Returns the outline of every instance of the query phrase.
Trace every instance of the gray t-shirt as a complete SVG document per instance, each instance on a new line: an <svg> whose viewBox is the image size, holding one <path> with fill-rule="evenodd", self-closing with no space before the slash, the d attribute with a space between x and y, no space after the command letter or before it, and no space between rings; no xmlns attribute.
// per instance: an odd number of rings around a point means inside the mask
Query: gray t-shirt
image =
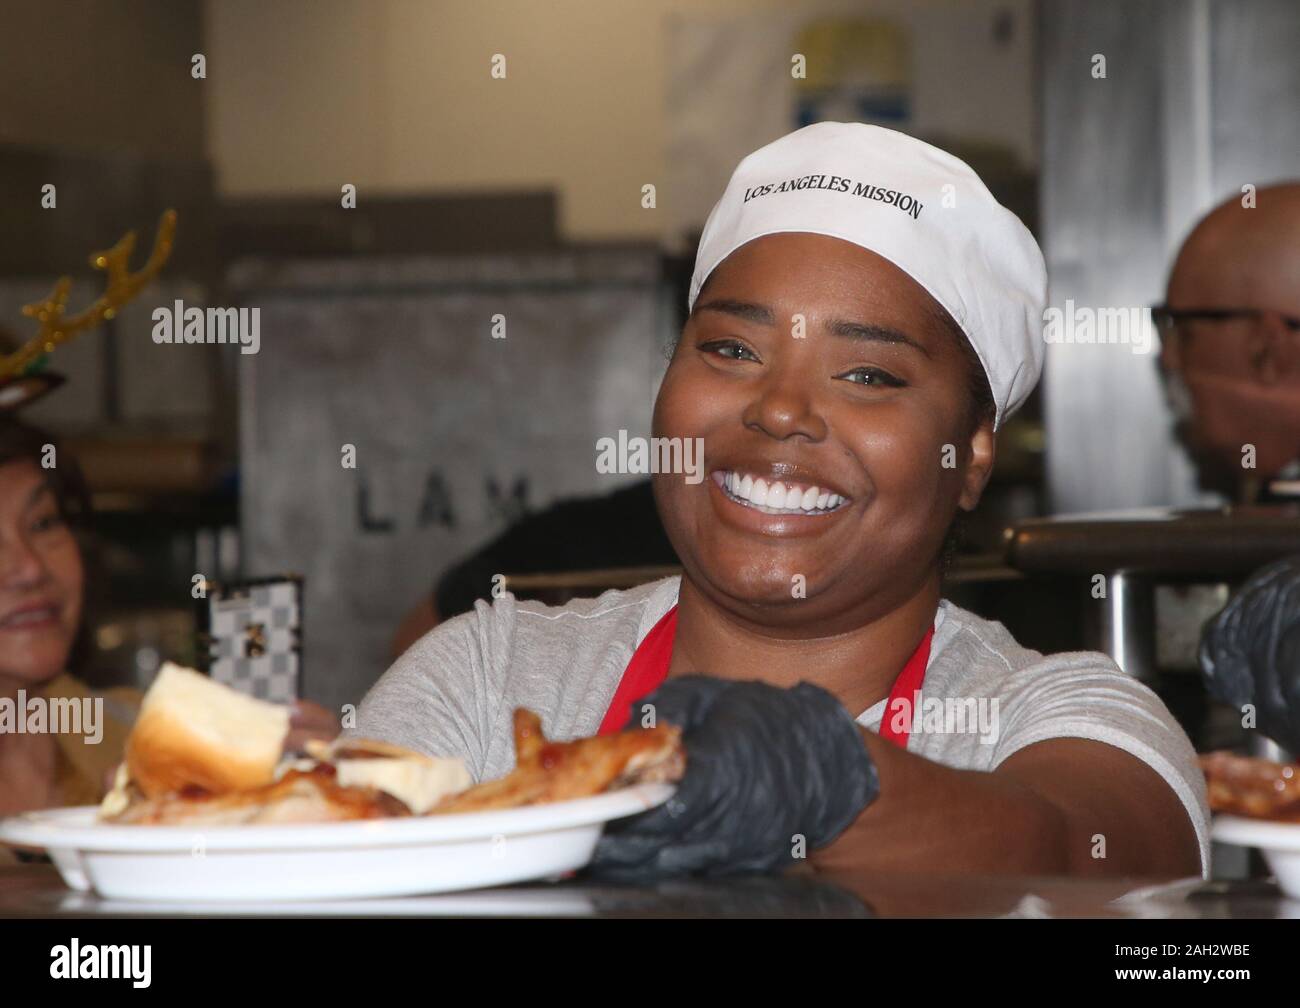
<svg viewBox="0 0 1300 1008"><path fill-rule="evenodd" d="M403 654L364 697L349 735L377 738L432 755L462 758L476 781L498 778L514 768L512 711L521 706L540 714L546 737L562 741L596 734L634 650L659 619L677 602L680 578L675 577L554 608L505 595L434 628ZM1099 740L1133 754L1163 776L1185 806L1200 843L1203 875L1209 868L1208 809L1204 781L1188 738L1157 696L1100 653L1076 652L1045 656L1020 646L1000 623L986 621L945 600L940 603L922 694L906 707L889 709L890 721L909 726L908 751L955 768L990 772L1018 750L1047 739L1067 737ZM878 731L887 705L884 699L856 717L865 728Z"/></svg>

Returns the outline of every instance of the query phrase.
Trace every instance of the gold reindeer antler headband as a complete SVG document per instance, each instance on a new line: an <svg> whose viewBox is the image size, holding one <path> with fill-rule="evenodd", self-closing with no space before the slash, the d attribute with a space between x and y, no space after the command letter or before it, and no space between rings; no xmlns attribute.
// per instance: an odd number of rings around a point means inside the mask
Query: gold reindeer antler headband
<svg viewBox="0 0 1300 1008"><path fill-rule="evenodd" d="M108 273L104 294L81 313L70 317L64 314L73 279L66 276L59 279L49 298L22 308L24 315L37 321L39 325L37 335L10 355L0 357L0 382L40 371L45 356L78 333L93 328L114 317L118 309L135 297L145 285L157 275L171 254L177 214L169 208L161 217L150 256L141 269L132 273L128 265L136 243L136 232L130 231L110 250L93 253L90 257L91 265Z"/></svg>

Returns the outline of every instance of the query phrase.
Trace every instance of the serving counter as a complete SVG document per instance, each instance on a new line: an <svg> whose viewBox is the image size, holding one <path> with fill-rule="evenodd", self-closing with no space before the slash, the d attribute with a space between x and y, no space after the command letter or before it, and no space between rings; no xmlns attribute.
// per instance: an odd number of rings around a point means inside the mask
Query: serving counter
<svg viewBox="0 0 1300 1008"><path fill-rule="evenodd" d="M1202 882L1194 878L1166 884L1050 878L840 876L796 873L717 880L677 880L650 886L609 885L574 879L441 895L394 899L288 903L181 904L110 901L68 889L50 865L32 864L0 868L0 918L302 917L365 918L451 917L840 918L1072 918L1201 919L1300 918L1300 901L1288 900L1271 881Z"/></svg>

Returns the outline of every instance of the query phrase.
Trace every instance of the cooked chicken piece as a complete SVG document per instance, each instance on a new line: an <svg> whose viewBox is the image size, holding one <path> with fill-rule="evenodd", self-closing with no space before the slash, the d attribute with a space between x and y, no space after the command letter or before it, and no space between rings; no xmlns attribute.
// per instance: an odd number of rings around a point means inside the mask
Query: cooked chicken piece
<svg viewBox="0 0 1300 1008"><path fill-rule="evenodd" d="M1241 756L1228 752L1221 751L1201 756L1199 761L1206 778L1209 804L1212 811L1276 821L1300 822L1300 765L1282 764L1263 759Z"/></svg>
<svg viewBox="0 0 1300 1008"><path fill-rule="evenodd" d="M685 768L685 755L678 728L666 725L565 742L549 742L544 737L538 715L519 708L514 713L516 769L504 777L484 783L443 800L429 814L443 814L501 809L580 798L636 783L680 780Z"/></svg>
<svg viewBox="0 0 1300 1008"><path fill-rule="evenodd" d="M309 770L290 770L279 780L264 786L214 796L198 789L149 799L135 788L124 811L105 820L119 824L187 825L202 826L257 824L302 824L410 815L410 810L400 801L383 792L367 787L344 787L337 783L334 767L322 763Z"/></svg>
<svg viewBox="0 0 1300 1008"><path fill-rule="evenodd" d="M375 743L341 742L327 752L320 750L270 784L219 794L192 787L151 798L129 780L121 789L120 801L100 814L103 821L121 824L187 825L300 824L412 815L410 806L376 787L340 784L340 769L354 763L377 762L392 755ZM575 799L637 782L679 780L684 770L685 756L677 727L662 726L560 743L546 741L537 715L521 708L513 715L517 768L505 777L444 797L428 814L479 811Z"/></svg>

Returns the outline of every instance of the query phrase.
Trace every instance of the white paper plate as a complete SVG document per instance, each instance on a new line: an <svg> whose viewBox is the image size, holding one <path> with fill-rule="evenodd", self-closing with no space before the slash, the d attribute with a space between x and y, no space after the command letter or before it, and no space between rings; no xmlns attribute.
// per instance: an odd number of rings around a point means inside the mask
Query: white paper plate
<svg viewBox="0 0 1300 1008"><path fill-rule="evenodd" d="M1218 842L1259 848L1284 893L1290 897L1300 899L1300 824L1268 821L1228 815L1219 815L1214 818L1211 833L1212 838Z"/></svg>
<svg viewBox="0 0 1300 1008"><path fill-rule="evenodd" d="M275 825L204 827L97 824L95 806L40 811L0 820L0 841L46 849L71 889L91 890L108 899L166 901L309 900L400 896L461 890L554 876L586 866L605 822L648 810L667 800L675 790L670 784L644 784L588 798L501 811L292 826Z"/></svg>

